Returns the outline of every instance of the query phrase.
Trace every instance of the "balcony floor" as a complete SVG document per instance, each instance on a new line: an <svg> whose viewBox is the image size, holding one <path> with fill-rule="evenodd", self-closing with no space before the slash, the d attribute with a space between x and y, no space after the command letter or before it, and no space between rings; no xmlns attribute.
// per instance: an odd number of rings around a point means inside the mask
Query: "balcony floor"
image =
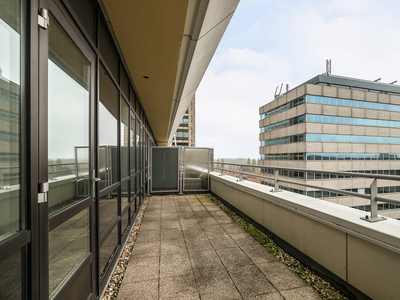
<svg viewBox="0 0 400 300"><path fill-rule="evenodd" d="M171 195L151 197L142 221L139 233L117 299L260 299L276 300L309 299L322 299L316 292L272 255L262 246L236 224L205 195L190 195L180 196Z"/></svg>

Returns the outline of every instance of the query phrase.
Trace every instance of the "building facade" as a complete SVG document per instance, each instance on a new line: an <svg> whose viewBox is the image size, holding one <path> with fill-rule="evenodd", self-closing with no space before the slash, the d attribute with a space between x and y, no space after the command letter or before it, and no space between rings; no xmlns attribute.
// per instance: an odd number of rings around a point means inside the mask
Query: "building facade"
<svg viewBox="0 0 400 300"><path fill-rule="evenodd" d="M162 1L66 0L0 0L0 298L1 299L100 299L131 231L143 200L148 193L151 173L150 147L169 144L200 82L239 1Z"/></svg>
<svg viewBox="0 0 400 300"><path fill-rule="evenodd" d="M400 87L396 85L324 74L319 75L268 103L260 108L260 156L262 165L318 170L340 171L392 175L400 175ZM339 189L366 194L370 193L371 180L367 178L358 178L321 174L310 172L294 172L280 171L280 175L289 180L328 188ZM281 188L366 211L370 210L369 200L358 198L293 184L281 184ZM389 194L389 198L400 199L400 187L396 181L380 180L378 184L378 194ZM380 204L378 214L400 219L400 207L392 204ZM264 184L271 185L273 180L265 180ZM267 167L263 172L272 173Z"/></svg>
<svg viewBox="0 0 400 300"><path fill-rule="evenodd" d="M184 115L179 125L175 134L176 146L187 147L195 147L195 96L192 100L189 105L189 106ZM175 140L173 140L169 146L175 146Z"/></svg>

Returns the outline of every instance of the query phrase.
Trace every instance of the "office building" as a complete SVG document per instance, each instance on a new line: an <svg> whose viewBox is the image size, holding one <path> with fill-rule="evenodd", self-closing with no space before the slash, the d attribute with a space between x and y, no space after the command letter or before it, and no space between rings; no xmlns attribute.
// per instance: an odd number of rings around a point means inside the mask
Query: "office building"
<svg viewBox="0 0 400 300"><path fill-rule="evenodd" d="M392 175L400 175L400 89L398 85L323 74L315 77L282 95L277 96L274 100L260 108L260 155L262 165L309 169L314 170L340 171ZM280 188L367 211L371 210L369 200L325 191L323 187L346 190L369 195L372 180L365 178L354 178L310 172L298 172L281 170L280 174L286 179L318 186L322 189L304 187L299 185L282 183ZM400 187L396 181L378 180L378 194L389 194L389 198L400 199ZM400 206L391 204L379 204L380 215L396 218L400 218ZM265 184L272 185L272 180L265 180ZM266 173L271 172L267 167Z"/></svg>
<svg viewBox="0 0 400 300"><path fill-rule="evenodd" d="M170 146L194 147L195 147L195 96L192 100L189 105L189 106L184 115L176 131L174 139L171 143ZM175 143L176 140L176 145Z"/></svg>
<svg viewBox="0 0 400 300"><path fill-rule="evenodd" d="M0 0L0 240L0 299L99 299L104 291L144 198L148 193L151 174L150 146L167 146L171 141L237 6L238 0L223 1L213 0L154 1L88 0Z"/></svg>

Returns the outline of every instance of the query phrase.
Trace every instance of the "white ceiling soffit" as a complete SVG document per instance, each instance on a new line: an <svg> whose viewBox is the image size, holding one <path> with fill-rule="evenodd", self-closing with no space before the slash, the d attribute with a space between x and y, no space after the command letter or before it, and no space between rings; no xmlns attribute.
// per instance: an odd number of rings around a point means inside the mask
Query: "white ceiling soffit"
<svg viewBox="0 0 400 300"><path fill-rule="evenodd" d="M177 77L175 88L173 103L170 116L170 121L167 139L169 143L172 139L187 108L194 95L207 68L229 23L240 0L192 0L189 4L187 19L184 32Z"/></svg>

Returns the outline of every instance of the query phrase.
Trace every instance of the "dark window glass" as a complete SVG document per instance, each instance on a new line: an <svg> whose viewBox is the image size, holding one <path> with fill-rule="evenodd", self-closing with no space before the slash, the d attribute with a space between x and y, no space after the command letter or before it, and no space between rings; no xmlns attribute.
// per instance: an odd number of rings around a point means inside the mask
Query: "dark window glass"
<svg viewBox="0 0 400 300"><path fill-rule="evenodd" d="M119 78L119 56L113 44L112 40L108 31L108 29L103 20L101 20L99 30L99 47L100 53L107 66L111 72L117 82L118 82Z"/></svg>
<svg viewBox="0 0 400 300"><path fill-rule="evenodd" d="M121 231L123 237L124 235L127 231L129 223L129 212L127 209L121 217Z"/></svg>
<svg viewBox="0 0 400 300"><path fill-rule="evenodd" d="M20 115L21 105L24 101L21 97L21 18L20 14L21 10L20 1L0 1L0 98L1 108L0 135L0 150L1 154L0 167L0 189L1 193L0 208L0 241L25 228L23 222L25 218L21 218L21 210L25 209L20 200L20 128ZM9 283L10 279L5 278L6 274L1 273L1 279ZM0 299L2 299L1 289L0 286ZM0 272L4 271L0 267Z"/></svg>
<svg viewBox="0 0 400 300"><path fill-rule="evenodd" d="M129 95L130 83L129 78L124 68L124 67L121 66L120 82L120 86L122 91L125 95L126 99L129 99Z"/></svg>
<svg viewBox="0 0 400 300"><path fill-rule="evenodd" d="M117 205L119 193L119 188L117 188L113 190L101 196L100 195L99 204L99 230L100 234L107 228L112 221L117 215Z"/></svg>
<svg viewBox="0 0 400 300"><path fill-rule="evenodd" d="M97 14L95 6L91 0L68 0L68 2L71 6L73 10L76 15L92 41L96 44L96 14Z"/></svg>
<svg viewBox="0 0 400 300"><path fill-rule="evenodd" d="M107 269L109 265L112 261L115 255L118 245L118 224L116 224L116 225L110 234L104 242L100 247L99 256L99 262L100 278L102 278Z"/></svg>
<svg viewBox="0 0 400 300"><path fill-rule="evenodd" d="M99 113L99 118L98 122L99 126L99 175L101 179L99 184L99 188L102 189L114 183L118 180L117 171L118 167L117 158L117 142L118 110L118 91L104 68L100 64L100 90Z"/></svg>
<svg viewBox="0 0 400 300"><path fill-rule="evenodd" d="M121 209L122 211L127 204L128 204L129 200L129 191L130 181L128 180L121 184Z"/></svg>
<svg viewBox="0 0 400 300"><path fill-rule="evenodd" d="M68 277L72 274L76 267L80 264L90 251L89 228L90 230L89 208L87 208L51 231L49 234L49 275L50 279L49 284L49 292L51 293L51 297L56 294L63 285L63 279Z"/></svg>
<svg viewBox="0 0 400 300"><path fill-rule="evenodd" d="M8 300L19 299L26 299L22 295L22 266L22 253L25 253L24 249L19 249L9 256L1 260L0 261L0 299Z"/></svg>
<svg viewBox="0 0 400 300"><path fill-rule="evenodd" d="M135 142L136 138L135 131L135 127L136 123L134 114L132 113L130 116L130 168L134 173L135 167L135 159L136 161L135 152Z"/></svg>
<svg viewBox="0 0 400 300"><path fill-rule="evenodd" d="M122 179L130 175L129 170L129 122L130 110L128 105L122 97L121 100L121 111L120 134L120 142L121 150L120 154L121 170L121 179Z"/></svg>

